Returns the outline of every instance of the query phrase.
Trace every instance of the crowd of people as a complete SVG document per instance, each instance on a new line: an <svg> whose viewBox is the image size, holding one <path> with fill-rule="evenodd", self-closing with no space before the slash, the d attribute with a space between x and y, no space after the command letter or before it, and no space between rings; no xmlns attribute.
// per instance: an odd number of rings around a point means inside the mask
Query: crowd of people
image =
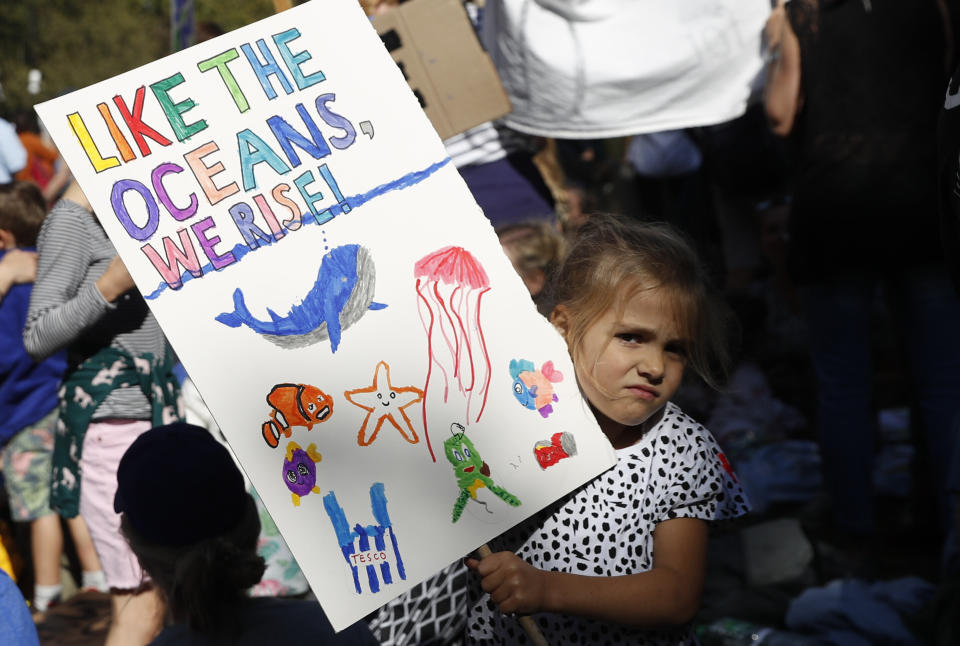
<svg viewBox="0 0 960 646"><path fill-rule="evenodd" d="M61 564L65 550L75 557L79 588L111 595L106 645L276 643L308 634L323 644L513 644L696 644L695 625L707 574L708 541L720 521L749 521L750 503L724 447L703 425L730 372L747 360L793 353L798 374L778 382L778 395L808 415L821 460L826 533L839 550L877 556L881 518L874 480L879 393L877 335L890 333L904 356L895 403L909 406L931 529L943 557L932 638L945 645L960 634L960 504L960 164L960 66L955 70L957 13L946 0L778 0L764 25L765 62L743 116L717 123L616 136L546 137L519 131L502 122L485 123L443 142L535 303L566 342L581 392L615 451L618 465L490 542L491 555L471 554L337 635L307 590L276 587L252 597L268 566L262 548L268 517L215 432L188 422L176 357L76 181L28 112L0 125L0 439L7 518L20 527L26 566L0 557L0 643L37 643L33 622L65 599ZM541 0L570 23L601 19L583 3ZM218 481L218 504L213 509L188 494L194 481ZM371 17L393 9L395 1L361 2ZM778 317L792 324L779 339L764 331ZM467 2L474 20L482 23L484 6L503 2ZM525 634L516 616L534 615L536 628ZM31 582L17 591L2 570ZM439 604L455 609L446 613L424 611Z"/></svg>

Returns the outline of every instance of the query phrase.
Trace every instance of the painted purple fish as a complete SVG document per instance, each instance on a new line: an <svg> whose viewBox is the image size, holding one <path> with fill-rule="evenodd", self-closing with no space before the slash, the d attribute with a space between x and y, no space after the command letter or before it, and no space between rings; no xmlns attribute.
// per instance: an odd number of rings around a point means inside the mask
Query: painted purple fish
<svg viewBox="0 0 960 646"><path fill-rule="evenodd" d="M287 446L283 467L283 474L284 482L291 493L294 506L300 506L300 498L311 493L319 493L320 489L316 485L316 463L321 461L322 457L316 450L315 444L310 444L305 451L295 442L290 441Z"/></svg>

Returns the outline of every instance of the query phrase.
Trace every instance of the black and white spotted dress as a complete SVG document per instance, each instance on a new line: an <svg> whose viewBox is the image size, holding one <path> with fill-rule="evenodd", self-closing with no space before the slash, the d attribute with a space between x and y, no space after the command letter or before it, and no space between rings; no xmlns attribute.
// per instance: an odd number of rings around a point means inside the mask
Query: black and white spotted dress
<svg viewBox="0 0 960 646"><path fill-rule="evenodd" d="M540 569L592 576L616 576L649 571L653 564L653 530L660 521L684 517L715 521L735 518L749 512L749 504L718 444L707 430L672 404L667 405L662 420L633 446L618 450L618 464L598 477L491 542L493 551L509 550ZM690 626L661 630L635 629L569 615L540 613L533 616L550 646L618 644L673 645L697 643ZM476 593L467 618L467 644L524 644L529 642L516 620L504 616L485 594Z"/></svg>

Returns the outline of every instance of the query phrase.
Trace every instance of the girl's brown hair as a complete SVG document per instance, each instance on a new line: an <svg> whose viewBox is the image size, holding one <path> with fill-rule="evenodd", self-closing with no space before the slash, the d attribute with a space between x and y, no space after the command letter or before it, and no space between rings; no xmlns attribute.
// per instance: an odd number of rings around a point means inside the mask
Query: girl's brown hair
<svg viewBox="0 0 960 646"><path fill-rule="evenodd" d="M565 335L572 358L578 360L584 336L592 324L611 308L622 308L628 299L640 291L654 289L667 289L672 297L678 330L687 343L687 364L712 387L718 388L726 376L730 357L728 316L724 307L711 293L704 268L690 244L675 229L664 223L644 223L606 214L594 214L578 231L567 256L555 274L550 290L552 307L563 306L567 316Z"/></svg>

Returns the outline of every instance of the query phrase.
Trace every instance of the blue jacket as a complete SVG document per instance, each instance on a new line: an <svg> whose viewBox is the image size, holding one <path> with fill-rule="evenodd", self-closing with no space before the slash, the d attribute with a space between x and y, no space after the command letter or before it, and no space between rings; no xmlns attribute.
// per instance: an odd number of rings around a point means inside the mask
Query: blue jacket
<svg viewBox="0 0 960 646"><path fill-rule="evenodd" d="M23 333L33 284L13 285L0 303L0 445L4 444L16 433L39 420L55 408L58 403L58 391L66 366L66 356L63 350L39 363L34 362L27 354L23 342ZM0 259L6 252L0 251Z"/></svg>

